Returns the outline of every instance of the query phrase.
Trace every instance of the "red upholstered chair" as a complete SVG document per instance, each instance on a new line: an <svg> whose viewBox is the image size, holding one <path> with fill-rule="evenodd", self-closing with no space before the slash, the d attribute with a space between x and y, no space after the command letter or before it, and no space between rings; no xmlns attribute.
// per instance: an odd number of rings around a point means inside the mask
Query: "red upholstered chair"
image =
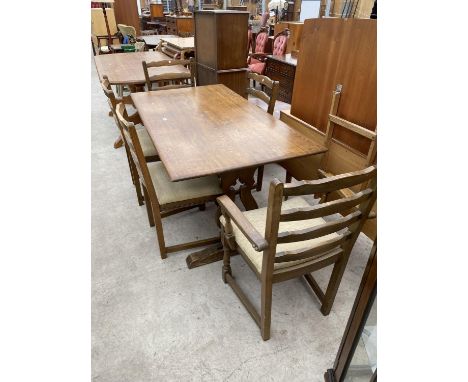
<svg viewBox="0 0 468 382"><path fill-rule="evenodd" d="M256 51L251 57L248 65L250 71L261 75L264 73L266 64L266 55L263 50L261 53ZM273 55L284 55L286 51L287 46L287 42L290 30L286 29L276 34L273 45ZM258 36L257 39L258 42Z"/></svg>

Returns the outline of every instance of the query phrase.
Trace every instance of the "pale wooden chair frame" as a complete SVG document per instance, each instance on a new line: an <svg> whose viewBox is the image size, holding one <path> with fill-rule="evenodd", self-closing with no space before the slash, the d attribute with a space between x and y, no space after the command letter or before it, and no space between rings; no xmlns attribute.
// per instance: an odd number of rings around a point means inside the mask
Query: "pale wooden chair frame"
<svg viewBox="0 0 468 382"><path fill-rule="evenodd" d="M252 72L248 72L248 83L250 86L250 80L252 80L254 84L258 81L262 86L262 90L264 86L265 86L271 90L271 97L265 92L254 88L249 86L247 88L247 93L255 97L260 99L268 105L267 112L273 116L274 109L279 92L279 81L275 81L264 75L260 75L256 73ZM263 182L264 165L258 168L256 187L256 191L261 191Z"/></svg>
<svg viewBox="0 0 468 382"><path fill-rule="evenodd" d="M328 120L324 144L329 149L332 139L335 126L338 125L351 131L361 136L370 140L370 145L363 166L367 167L375 163L377 151L377 133L337 116L337 112L341 95L342 89L340 85L338 85L332 96L332 101ZM321 202L324 202L336 199L337 196L344 197L349 197L359 190L358 188L352 189L347 187L346 189L338 190L330 194L321 194ZM321 162L321 167L318 171L319 177L324 178L331 177L335 173L325 170L329 168L330 151L328 150L324 155ZM376 219L376 214L375 209L370 214L368 219ZM361 185L361 189L365 188L366 185Z"/></svg>
<svg viewBox="0 0 468 382"><path fill-rule="evenodd" d="M377 168L372 166L363 170L311 181L301 181L297 184L285 184L276 179L272 181L270 185L266 219L266 226L264 235L256 230L228 196L221 196L218 200L225 222L222 226L222 238L224 253L222 276L224 282L229 284L254 320L260 328L263 340L268 340L270 336L272 296L272 284L303 276L322 304L321 309L322 315L329 315L352 249L376 199L377 193ZM261 310L260 315L235 281L231 271L230 258L235 252L239 252L261 282ZM328 193L345 188L356 186L365 183L366 188L351 196L305 208L298 208L282 211L281 207L284 196L309 195L319 193ZM349 209L351 207L356 207L353 213L311 228L278 234L280 222L311 219L332 215ZM260 273L237 245L232 226L231 219L256 250L263 253L262 269ZM276 254L276 244L308 240L334 233L343 232L336 237L314 247ZM310 273L333 264L334 265L326 291L322 290ZM307 259L311 260L305 264L297 264L274 270L275 263Z"/></svg>
<svg viewBox="0 0 468 382"><path fill-rule="evenodd" d="M144 204L144 199L141 190L137 172L132 156L130 154L129 147L122 129L122 127L116 115L116 108L119 103L131 103L131 99L130 96L125 96L121 98L117 98L108 80L107 76L103 76L101 83L102 90L107 97L110 109L115 122L119 130L121 141L125 149L126 155L128 162L132 182L136 189L137 199L140 206ZM143 124L137 112L129 116L124 106L123 114L127 121L131 122L136 125ZM158 155L154 156L148 156L144 158L148 162L159 161L160 159Z"/></svg>
<svg viewBox="0 0 468 382"><path fill-rule="evenodd" d="M216 202L216 198L220 195L213 195L165 204L160 204L151 177L136 131L134 123L126 120L124 116L125 110L124 103L119 103L116 108L116 114L122 126L122 131L128 144L130 154L134 162L138 179L142 186L149 222L151 227L155 226L161 258L166 259L168 253L176 252L187 249L219 243L219 236L170 246L166 246L164 236L162 220L163 218L197 207L204 211L206 202Z"/></svg>
<svg viewBox="0 0 468 382"><path fill-rule="evenodd" d="M314 127L309 125L307 127L307 132L313 139L317 140L327 148L327 152L322 155L317 173L318 178L324 178L332 176L336 173L342 173L357 170L371 166L376 163L377 147L377 133L359 125L353 123L338 116L337 114L342 92L342 86L338 84L336 88L332 93L332 100L325 135ZM368 152L364 155L356 150L333 138L335 125L338 125L370 140L370 144ZM326 202L338 197L350 196L360 190L356 187L336 191L330 194L326 194L316 195L321 198L321 202ZM371 220L376 218L376 205L374 205L363 231L367 235L373 240L376 235L376 222ZM292 176L287 170L285 180L288 184L292 180ZM294 124L297 122L293 116L290 116L291 120L285 122Z"/></svg>
<svg viewBox="0 0 468 382"><path fill-rule="evenodd" d="M195 75L194 62L193 58L186 60L171 59L151 62L142 61L142 64L145 77L147 91L158 90L166 90L180 88L191 87L195 87ZM186 74L168 71L164 73L150 76L147 68L166 67L180 65L188 67L190 73ZM159 86L153 90L152 86L156 82ZM189 79L190 83L186 83Z"/></svg>

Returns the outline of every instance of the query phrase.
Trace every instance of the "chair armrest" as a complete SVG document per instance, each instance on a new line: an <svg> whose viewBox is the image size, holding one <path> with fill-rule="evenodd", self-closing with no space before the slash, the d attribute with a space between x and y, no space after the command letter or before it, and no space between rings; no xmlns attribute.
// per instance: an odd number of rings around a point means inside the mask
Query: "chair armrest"
<svg viewBox="0 0 468 382"><path fill-rule="evenodd" d="M217 201L221 207L222 215L226 215L234 221L237 226L246 237L252 245L255 250L259 252L264 250L268 247L268 243L260 233L256 229L245 217L239 209L229 197L225 195L223 195L219 197L218 196Z"/></svg>

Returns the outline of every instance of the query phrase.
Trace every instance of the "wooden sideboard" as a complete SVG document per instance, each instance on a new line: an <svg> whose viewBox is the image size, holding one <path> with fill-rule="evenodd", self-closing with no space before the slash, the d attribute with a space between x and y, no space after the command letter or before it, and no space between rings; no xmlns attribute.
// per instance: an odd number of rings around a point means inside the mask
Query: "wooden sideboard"
<svg viewBox="0 0 468 382"><path fill-rule="evenodd" d="M167 34L176 35L183 37L187 37L189 35L193 36L194 32L194 18L191 16L179 16L173 15L171 16L166 16L166 22Z"/></svg>
<svg viewBox="0 0 468 382"><path fill-rule="evenodd" d="M271 79L279 81L280 85L278 99L283 102L291 103L294 85L297 62L297 58L290 53L281 56L275 55L268 55L267 58L265 71L265 75L271 78Z"/></svg>
<svg viewBox="0 0 468 382"><path fill-rule="evenodd" d="M246 98L247 78L247 48L248 32L247 34L249 12L245 12L224 10L208 10L195 12L195 48L197 68L197 85L223 84L242 96Z"/></svg>

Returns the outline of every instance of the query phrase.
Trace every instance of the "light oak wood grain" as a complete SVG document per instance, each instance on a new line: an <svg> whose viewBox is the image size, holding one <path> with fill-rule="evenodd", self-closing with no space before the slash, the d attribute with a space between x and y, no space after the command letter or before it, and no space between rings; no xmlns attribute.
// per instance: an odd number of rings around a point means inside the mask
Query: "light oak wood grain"
<svg viewBox="0 0 468 382"><path fill-rule="evenodd" d="M170 90L159 92L133 93L131 97L149 134L153 141L172 181L176 181L260 166L266 164L325 152L326 148L310 139L262 110L223 85L211 85L200 87Z"/></svg>

